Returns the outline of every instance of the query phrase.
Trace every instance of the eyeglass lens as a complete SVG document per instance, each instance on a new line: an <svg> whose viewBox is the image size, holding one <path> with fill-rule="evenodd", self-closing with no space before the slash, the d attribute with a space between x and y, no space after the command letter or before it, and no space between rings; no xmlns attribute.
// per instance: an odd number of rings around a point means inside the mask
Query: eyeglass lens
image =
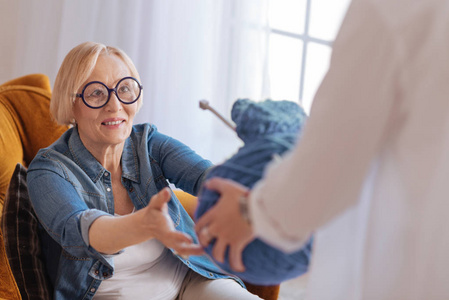
<svg viewBox="0 0 449 300"><path fill-rule="evenodd" d="M93 107L99 107L103 105L108 101L109 97L109 92L108 88L104 84L97 82L92 82L87 85L84 89L83 96L85 102L89 105ZM118 83L115 89L117 97L124 103L130 103L136 101L140 94L140 85L135 79L131 78L125 78Z"/></svg>

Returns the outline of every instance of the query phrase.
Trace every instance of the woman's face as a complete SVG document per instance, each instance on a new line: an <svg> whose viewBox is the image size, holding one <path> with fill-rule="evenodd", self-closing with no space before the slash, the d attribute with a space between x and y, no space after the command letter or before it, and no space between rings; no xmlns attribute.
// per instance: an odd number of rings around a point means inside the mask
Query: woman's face
<svg viewBox="0 0 449 300"><path fill-rule="evenodd" d="M133 120L137 110L137 102L130 104L124 104L118 100L115 93L111 93L110 98L106 105L97 109L90 108L84 104L81 98L77 98L73 107L74 115L80 136L85 146L89 149L94 148L98 150L123 143L129 136L132 130ZM92 81L100 81L110 88L114 88L121 79L131 75L130 71L126 64L116 55L100 55L92 73L77 93L80 93L86 84Z"/></svg>

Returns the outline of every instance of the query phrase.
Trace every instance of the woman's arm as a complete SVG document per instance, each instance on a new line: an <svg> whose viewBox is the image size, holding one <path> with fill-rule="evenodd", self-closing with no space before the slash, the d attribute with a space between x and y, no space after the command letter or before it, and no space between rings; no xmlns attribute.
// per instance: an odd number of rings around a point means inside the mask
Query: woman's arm
<svg viewBox="0 0 449 300"><path fill-rule="evenodd" d="M148 206L132 214L118 217L110 216L104 216L97 219L92 223L89 232L89 239L91 246L101 253L110 254L116 253L126 247L137 244L152 238L156 238L167 247L172 249L181 255L201 255L203 251L200 245L194 244L190 236L176 230L174 224L167 211L167 203L171 198L169 190L170 189L166 188L152 197Z"/></svg>
<svg viewBox="0 0 449 300"><path fill-rule="evenodd" d="M82 258L96 258L101 260L106 264L108 263L105 258L86 243L88 228L93 221L100 217L110 215L100 209L91 209L79 195L72 182L66 179L64 169L60 167L59 163L54 160L36 157L28 169L27 178L28 189L33 208L41 224L51 237L61 246L63 250L75 257Z"/></svg>
<svg viewBox="0 0 449 300"><path fill-rule="evenodd" d="M164 175L167 179L177 187L190 194L196 195L199 191L208 169L213 166L210 161L203 158L190 148L176 139L167 136L156 131L151 137L148 143L149 154L155 159L161 168Z"/></svg>
<svg viewBox="0 0 449 300"><path fill-rule="evenodd" d="M173 221L167 216L166 203L169 198L169 192L164 190L159 194L154 196L156 201L147 207L131 215L120 217L112 216L108 213L99 209L89 208L85 201L81 198L72 183L64 177L64 172L57 162L50 160L40 161L45 168L30 168L27 177L29 192L33 207L40 222L52 238L69 254L79 258L99 258L104 264L111 265L107 255L116 253L125 247L152 238L157 238L168 247L172 248L182 255L195 255L202 254L202 250L196 245L192 244L190 237L173 229Z"/></svg>

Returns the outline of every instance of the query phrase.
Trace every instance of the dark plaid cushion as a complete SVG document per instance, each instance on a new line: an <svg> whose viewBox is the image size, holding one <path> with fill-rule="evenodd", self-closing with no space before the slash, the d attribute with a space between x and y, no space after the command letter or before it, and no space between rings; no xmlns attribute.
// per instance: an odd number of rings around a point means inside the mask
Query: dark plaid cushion
<svg viewBox="0 0 449 300"><path fill-rule="evenodd" d="M3 209L2 224L2 230L4 235L5 247L11 269L16 281L23 299L51 299L49 281L44 268L38 231L38 221L35 215L29 198L26 181L26 169L21 164L17 164L9 185Z"/></svg>

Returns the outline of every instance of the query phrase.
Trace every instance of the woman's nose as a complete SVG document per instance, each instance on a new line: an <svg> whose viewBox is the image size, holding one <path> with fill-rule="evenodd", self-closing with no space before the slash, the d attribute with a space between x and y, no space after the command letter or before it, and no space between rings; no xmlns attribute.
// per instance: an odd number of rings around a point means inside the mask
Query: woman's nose
<svg viewBox="0 0 449 300"><path fill-rule="evenodd" d="M110 94L110 98L107 104L106 105L106 109L110 111L120 111L122 108L122 104L119 100L115 92L111 92Z"/></svg>

